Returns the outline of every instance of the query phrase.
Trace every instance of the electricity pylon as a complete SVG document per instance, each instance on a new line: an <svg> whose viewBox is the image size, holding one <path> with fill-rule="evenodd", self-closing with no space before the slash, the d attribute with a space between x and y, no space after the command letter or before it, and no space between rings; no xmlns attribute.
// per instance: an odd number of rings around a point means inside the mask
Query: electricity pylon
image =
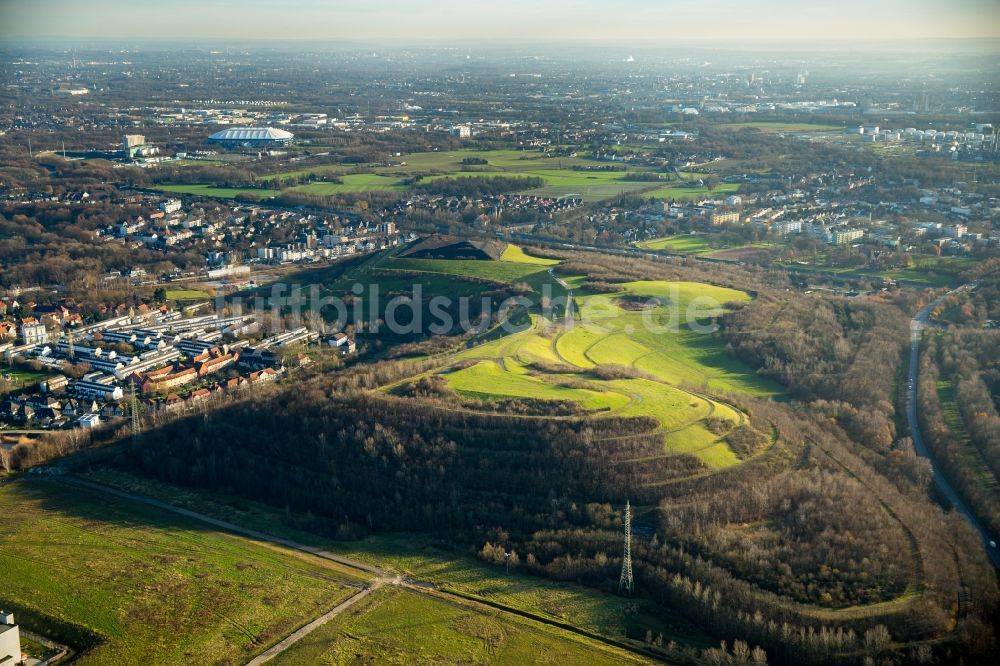
<svg viewBox="0 0 1000 666"><path fill-rule="evenodd" d="M629 501L627 501L625 512L625 542L622 569L619 585L619 593L624 592L630 596L634 590L631 554L631 514Z"/></svg>
<svg viewBox="0 0 1000 666"><path fill-rule="evenodd" d="M140 427L140 422L138 408L138 402L135 389L135 383L134 378L130 383L129 407L131 423L130 428L131 436L134 438L138 436Z"/></svg>

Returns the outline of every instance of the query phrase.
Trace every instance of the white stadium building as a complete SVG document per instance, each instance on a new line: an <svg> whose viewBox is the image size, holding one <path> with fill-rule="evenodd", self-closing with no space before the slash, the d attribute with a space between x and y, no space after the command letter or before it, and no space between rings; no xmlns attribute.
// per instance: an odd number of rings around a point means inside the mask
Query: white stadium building
<svg viewBox="0 0 1000 666"><path fill-rule="evenodd" d="M208 142L217 143L226 148L235 149L264 149L276 146L290 144L294 137L293 133L284 130L269 127L265 128L230 128L215 133L208 137Z"/></svg>

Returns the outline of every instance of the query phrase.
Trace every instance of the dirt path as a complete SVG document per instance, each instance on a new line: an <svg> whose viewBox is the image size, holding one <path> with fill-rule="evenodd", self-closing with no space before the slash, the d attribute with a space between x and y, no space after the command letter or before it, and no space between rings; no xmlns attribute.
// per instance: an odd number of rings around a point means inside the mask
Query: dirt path
<svg viewBox="0 0 1000 666"><path fill-rule="evenodd" d="M374 583L351 596L323 615L294 632L281 641L247 663L246 666L258 666L271 660L308 635L325 624L381 586L381 579L377 579Z"/></svg>

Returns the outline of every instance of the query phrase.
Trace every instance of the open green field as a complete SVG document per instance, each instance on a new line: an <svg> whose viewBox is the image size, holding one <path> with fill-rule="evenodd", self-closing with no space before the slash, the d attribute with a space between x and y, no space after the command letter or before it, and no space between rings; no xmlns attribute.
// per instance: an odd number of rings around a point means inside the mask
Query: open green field
<svg viewBox="0 0 1000 666"><path fill-rule="evenodd" d="M198 663L241 664L348 596L351 590L344 582L356 580L350 570L296 552L264 545L207 528L202 524L141 504L58 483L23 479L0 487L0 572L0 605L20 612L23 627L59 639L59 627L77 626L99 637L100 643L79 660L85 664Z"/></svg>
<svg viewBox="0 0 1000 666"><path fill-rule="evenodd" d="M174 290L167 290L166 295L167 299L172 300L197 300L210 298L210 294L202 290L182 289L178 289Z"/></svg>
<svg viewBox="0 0 1000 666"><path fill-rule="evenodd" d="M341 183L323 182L316 182L291 188L292 191L325 196L348 193L396 191L403 191L408 188L400 182L400 178L375 174L362 173L364 174L347 174L339 176Z"/></svg>
<svg viewBox="0 0 1000 666"><path fill-rule="evenodd" d="M297 516L257 502L202 490L175 486L110 468L95 468L85 475L95 481L166 501L178 506L324 549L423 581L430 581L445 589L575 626L579 628L616 639L644 635L646 630L664 634L665 639L703 647L711 646L714 641L680 615L665 614L661 608L655 615L644 598L631 600L567 582L561 582L512 570L508 575L501 567L487 564L474 558L430 546L414 535L374 535L358 541L331 541L297 529L292 524Z"/></svg>
<svg viewBox="0 0 1000 666"><path fill-rule="evenodd" d="M695 187L677 185L661 187L645 192L644 196L657 199L672 200L682 200L722 198L739 191L739 183L720 183L710 190L707 186Z"/></svg>
<svg viewBox="0 0 1000 666"><path fill-rule="evenodd" d="M365 663L420 664L434 663L471 664L537 664L568 665L631 664L648 662L629 653L524 620L407 590L382 588L363 600L280 655L272 662L277 665L296 666L302 664L331 665L357 661L361 654Z"/></svg>
<svg viewBox="0 0 1000 666"><path fill-rule="evenodd" d="M842 126L836 125L813 123L770 121L750 121L752 122L732 123L728 123L719 125L720 128L732 130L737 130L749 128L756 129L765 132L781 133L782 132L839 132L843 130Z"/></svg>
<svg viewBox="0 0 1000 666"><path fill-rule="evenodd" d="M346 173L348 167L341 165L320 165L295 169L262 177L262 180L307 176L336 176L342 183L320 181L292 187L292 191L325 196L350 193L379 192L402 192L406 190L405 179L422 176L427 180L446 177L497 176L539 177L544 181L544 186L522 191L527 194L549 197L576 196L588 201L597 201L628 193L638 192L659 198L686 199L728 194L739 190L738 184L720 184L711 193L705 188L665 186L661 183L625 180L625 171L592 169L604 164L578 157L554 157L538 151L492 150L488 151L460 150L406 154L399 158L399 163L389 166L367 165L371 173ZM276 195L277 190L244 188L229 188L184 183L154 186L159 190L172 193L231 198L243 194L266 198ZM485 165L463 165L462 160L471 157L487 160ZM686 178L698 178L697 174L682 174Z"/></svg>
<svg viewBox="0 0 1000 666"><path fill-rule="evenodd" d="M263 199L270 198L278 194L277 190L253 188L227 188L204 184L161 184L151 186L149 188L169 193L221 198L234 198L240 195L246 195L258 197Z"/></svg>
<svg viewBox="0 0 1000 666"><path fill-rule="evenodd" d="M35 384L49 377L50 373L33 371L19 368L2 368L0 371L0 379L10 382L19 387Z"/></svg>
<svg viewBox="0 0 1000 666"><path fill-rule="evenodd" d="M637 247L653 250L662 250L679 253L688 254L694 254L711 251L713 249L709 243L706 236L699 234L681 234L636 243Z"/></svg>
<svg viewBox="0 0 1000 666"><path fill-rule="evenodd" d="M828 266L821 264L808 264L797 262L788 266L795 271L813 271L831 274L854 279L889 279L906 283L912 286L933 288L957 285L960 281L960 273L973 266L976 261L963 257L918 257L913 266L884 271L863 268Z"/></svg>
<svg viewBox="0 0 1000 666"><path fill-rule="evenodd" d="M553 259L548 259L531 255L525 252L520 246L513 244L508 244L501 256L501 260L507 262L538 265L541 266L553 266L559 264L559 260Z"/></svg>
<svg viewBox="0 0 1000 666"><path fill-rule="evenodd" d="M510 174L543 169L568 169L572 167L593 166L595 162L577 157L553 157L536 150L529 151L509 150L491 150L483 151L469 149L454 151L438 151L407 154L398 159L406 165L376 168L378 173L399 173L409 175L434 172L451 174L460 173L473 173L477 171L498 171ZM470 157L485 159L489 164L466 166L462 164L462 160Z"/></svg>

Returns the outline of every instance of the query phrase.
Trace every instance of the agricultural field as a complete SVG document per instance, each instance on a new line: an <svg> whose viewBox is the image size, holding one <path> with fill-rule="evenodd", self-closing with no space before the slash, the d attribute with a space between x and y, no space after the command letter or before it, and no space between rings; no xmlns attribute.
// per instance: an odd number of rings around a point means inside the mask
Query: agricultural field
<svg viewBox="0 0 1000 666"><path fill-rule="evenodd" d="M275 659L275 665L320 664L340 664L356 660L360 654L370 663L418 664L429 663L464 663L581 665L649 663L643 659L574 635L514 617L407 590L382 588L311 634Z"/></svg>
<svg viewBox="0 0 1000 666"><path fill-rule="evenodd" d="M80 664L170 663L190 661L195 654L200 663L240 664L346 598L352 590L346 583L357 580L351 570L289 550L259 544L246 539L208 529L204 525L148 506L51 481L24 479L0 486L0 565L3 571L0 605L19 614L24 628L82 648L78 639L86 635L96 644L80 658Z"/></svg>
<svg viewBox="0 0 1000 666"><path fill-rule="evenodd" d="M692 454L709 469L721 469L739 464L740 459L724 440L727 430L747 424L747 418L726 400L712 397L722 395L781 396L780 386L761 379L739 361L727 355L720 342L708 332L694 330L694 326L722 313L728 303L749 300L745 292L702 284L645 281L621 284L621 293L575 295L575 302L580 321L557 323L535 314L530 328L457 353L450 361L436 371L457 394L479 400L494 398L521 398L574 401L595 415L648 416L659 420L665 455ZM594 376L594 370L610 366L624 368L615 378ZM465 262L439 261L430 267L461 271ZM707 419L728 424L723 432L709 430ZM549 367L560 364L565 370L554 374Z"/></svg>

